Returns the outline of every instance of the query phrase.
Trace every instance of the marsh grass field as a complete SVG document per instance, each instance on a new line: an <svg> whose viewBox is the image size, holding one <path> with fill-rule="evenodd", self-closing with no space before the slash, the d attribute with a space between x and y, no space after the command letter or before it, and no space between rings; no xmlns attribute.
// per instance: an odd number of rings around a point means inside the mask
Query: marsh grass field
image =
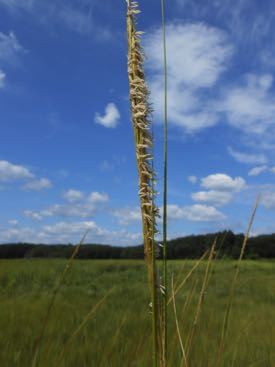
<svg viewBox="0 0 275 367"><path fill-rule="evenodd" d="M151 365L151 318L149 314L149 296L147 288L147 280L144 261L135 260L74 260L72 267L69 271L58 293L49 317L44 336L41 341L36 366L83 367L111 367L131 366L146 367ZM41 330L46 311L52 296L55 285L66 264L66 260L45 259L41 260L23 259L25 260L0 260L0 302L1 306L0 319L0 367L30 367L35 349L35 341ZM243 261L234 297L225 346L219 366L234 367L275 367L275 286L274 281L275 261ZM216 366L223 318L227 303L230 286L237 262L229 260L219 260L212 263L209 280L198 319L189 356L188 366L201 367ZM192 328L207 263L205 260L195 270L176 296L176 305L180 332L185 346ZM183 366L172 301L168 307L168 366ZM170 283L172 274L176 288L195 264L195 260L168 262L168 273ZM73 338L71 337L95 305L105 296L111 288L111 292L85 322L83 326Z"/></svg>

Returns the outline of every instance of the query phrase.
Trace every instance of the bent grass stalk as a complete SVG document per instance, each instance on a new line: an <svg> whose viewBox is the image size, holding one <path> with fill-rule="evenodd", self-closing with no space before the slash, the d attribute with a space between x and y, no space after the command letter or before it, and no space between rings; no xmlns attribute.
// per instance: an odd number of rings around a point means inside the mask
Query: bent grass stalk
<svg viewBox="0 0 275 367"><path fill-rule="evenodd" d="M185 314L187 315L186 319L190 317L188 311L189 308L194 295L197 288L198 280L199 279L194 279L194 280L191 287L187 292L183 306L181 309L181 315L180 320L182 324L182 334L185 335L186 333L187 325L184 325L185 318ZM173 346L175 343L175 342L178 338L177 332L176 334L175 332L174 340L172 344ZM174 286L174 292L175 290L175 284ZM175 292L174 295L175 297ZM171 352L172 354L172 349Z"/></svg>
<svg viewBox="0 0 275 367"><path fill-rule="evenodd" d="M64 345L57 362L56 367L59 367L62 361L69 346L77 335L78 335L85 325L87 324L91 317L105 301L110 294L114 290L114 286L95 304L85 317L81 323L73 333Z"/></svg>
<svg viewBox="0 0 275 367"><path fill-rule="evenodd" d="M185 367L188 367L188 364L184 347L180 331L178 319L176 305L175 294L174 289L174 285L173 274L172 276L171 287L172 291L173 307L175 319L176 326L177 332L178 337L181 349L182 355L185 365Z"/></svg>
<svg viewBox="0 0 275 367"><path fill-rule="evenodd" d="M212 246L211 249L207 263L202 285L200 293L194 320L190 334L187 342L186 355L187 361L189 357L191 352L191 351L199 319L199 318L204 300L209 278L210 269L212 261L214 256L217 238L216 240L216 237Z"/></svg>
<svg viewBox="0 0 275 367"><path fill-rule="evenodd" d="M79 251L80 247L84 242L86 237L90 230L87 230L79 243L75 248L71 256L67 262L63 271L60 277L56 287L54 289L47 309L46 314L43 321L41 331L37 338L35 343L34 354L32 361L32 367L36 367L38 355L41 345L45 332L49 319L52 308L53 308L56 297L63 283L66 276L72 265L72 263Z"/></svg>
<svg viewBox="0 0 275 367"><path fill-rule="evenodd" d="M234 367L235 365L236 360L237 356L238 349L239 347L240 341L246 333L248 328L252 323L253 322L250 316L249 318L246 322L244 326L240 329L238 337L237 336L233 352L231 353L233 354L231 367Z"/></svg>
<svg viewBox="0 0 275 367"><path fill-rule="evenodd" d="M127 319L127 315L126 317L125 315L120 323L120 324L116 330L116 331L112 339L112 342L109 349L108 353L106 357L106 361L110 361L111 359L112 354L114 350L118 339L122 329ZM104 360L102 357L102 361L100 365L100 366L103 365L103 367L104 367Z"/></svg>
<svg viewBox="0 0 275 367"><path fill-rule="evenodd" d="M147 274L151 300L152 314L153 344L153 359L155 367L161 362L159 355L161 347L157 341L162 339L159 320L160 316L159 289L156 277L155 250L154 236L156 231L155 226L155 218L157 214L157 210L154 205L154 191L153 187L154 173L152 170L151 161L153 158L151 152L152 144L152 137L150 133L150 123L151 109L148 102L149 92L146 84L143 66L144 60L144 54L140 42L140 37L142 33L136 30L135 17L139 12L137 3L131 0L127 0L127 25L128 47L128 73L130 92L130 101L135 144L139 183L139 194L142 218L144 248L145 258L147 266Z"/></svg>
<svg viewBox="0 0 275 367"><path fill-rule="evenodd" d="M180 265L180 269L177 273L176 278L175 276L174 286L176 290L177 286L181 281L182 274L183 275L184 275L186 264L187 266L187 260L185 259L183 263L183 264Z"/></svg>
<svg viewBox="0 0 275 367"><path fill-rule="evenodd" d="M221 335L218 353L217 360L217 366L221 365L220 364L221 358L224 348L230 316L233 301L234 293L236 286L240 270L241 261L243 260L244 255L247 244L251 229L260 200L260 194L256 199L255 203L248 225L241 249L233 279L231 284L229 296L225 314L223 322Z"/></svg>
<svg viewBox="0 0 275 367"><path fill-rule="evenodd" d="M182 281L175 290L174 293L176 297L177 294L182 288L191 276L196 269L201 263L205 258L206 256L209 252L209 250L206 250L204 254L201 257L194 265ZM173 296L171 296L168 301L167 304L169 305L173 299Z"/></svg>

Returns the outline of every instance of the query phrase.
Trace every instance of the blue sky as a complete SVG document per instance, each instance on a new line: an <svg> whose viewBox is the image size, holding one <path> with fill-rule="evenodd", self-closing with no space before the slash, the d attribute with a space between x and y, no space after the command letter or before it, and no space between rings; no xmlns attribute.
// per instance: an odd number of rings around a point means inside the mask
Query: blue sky
<svg viewBox="0 0 275 367"><path fill-rule="evenodd" d="M141 227L138 203L136 165L128 98L127 55L125 20L126 1L72 0L0 0L0 201L0 242L28 241L41 243L76 242L89 227L88 241L124 245L141 243ZM275 94L274 83L275 61L275 7L273 1L239 0L233 5L227 0L176 0L167 2L168 94L169 158L168 199L169 237L227 229L239 232L245 230L257 193L262 193L261 204L254 223L253 234L274 232L275 192L275 141ZM143 43L147 57L145 68L154 110L155 149L159 196L158 203L161 208L163 95L161 25L160 2L143 0L139 2L142 13L138 20L138 27L145 32Z"/></svg>

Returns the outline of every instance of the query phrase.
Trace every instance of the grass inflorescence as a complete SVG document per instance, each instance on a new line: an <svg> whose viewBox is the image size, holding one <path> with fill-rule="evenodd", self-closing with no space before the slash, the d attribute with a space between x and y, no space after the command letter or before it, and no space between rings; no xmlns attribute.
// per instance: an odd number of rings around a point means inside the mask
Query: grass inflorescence
<svg viewBox="0 0 275 367"><path fill-rule="evenodd" d="M142 219L144 248L145 258L147 266L148 282L150 291L152 320L153 346L153 356L154 366L157 367L158 363L162 361L162 342L163 338L162 317L162 307L160 295L162 290L156 267L156 253L155 246L156 218L158 211L155 205L154 179L155 180L152 162L153 158L152 153L152 147L153 143L150 131L151 121L150 122L152 112L149 103L149 91L145 80L144 67L144 54L140 42L140 37L142 33L136 30L135 16L139 13L137 2L127 0L127 24L128 46L128 73L130 92L130 102L132 117L132 123L134 134L139 182L139 194Z"/></svg>

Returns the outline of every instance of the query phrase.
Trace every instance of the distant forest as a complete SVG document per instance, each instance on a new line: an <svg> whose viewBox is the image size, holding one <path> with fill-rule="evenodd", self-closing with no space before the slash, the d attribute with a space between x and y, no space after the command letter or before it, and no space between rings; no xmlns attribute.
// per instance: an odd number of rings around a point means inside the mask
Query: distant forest
<svg viewBox="0 0 275 367"><path fill-rule="evenodd" d="M202 235L192 235L175 239L168 241L168 259L195 259L201 257L207 249L211 247L215 238L217 238L216 253L217 258L238 258L244 238L244 234L235 234L230 231L225 231L221 232ZM52 245L23 243L9 243L0 245L0 258L4 259L23 258L69 258L74 250L75 246L71 244L56 244ZM77 256L78 259L142 259L144 256L142 245L125 247L95 244L86 244L81 246ZM251 259L268 258L275 258L275 233L268 235L260 235L249 239L245 254L245 258ZM161 246L156 246L159 250L159 256L161 256Z"/></svg>

